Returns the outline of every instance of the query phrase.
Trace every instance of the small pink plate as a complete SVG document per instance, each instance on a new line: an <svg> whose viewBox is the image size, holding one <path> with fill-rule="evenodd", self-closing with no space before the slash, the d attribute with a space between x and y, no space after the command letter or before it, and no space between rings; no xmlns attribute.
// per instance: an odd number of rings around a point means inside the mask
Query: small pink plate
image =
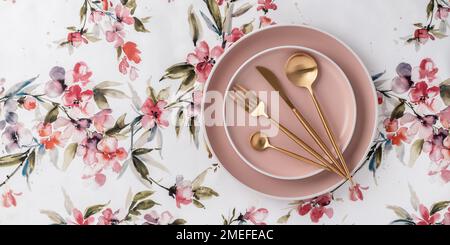
<svg viewBox="0 0 450 245"><path fill-rule="evenodd" d="M230 81L236 71L249 59L260 52L274 47L285 46L300 46L310 48L322 53L330 58L342 69L349 80L353 89L356 101L357 113L356 123L352 139L345 151L344 155L350 171L354 172L363 162L376 133L377 109L377 98L373 81L359 57L345 44L333 36L317 29L311 27L298 25L275 25L247 35L235 43L223 55L215 65L204 88L204 103L202 107L202 122L206 140L212 152L225 169L235 178L244 185L255 191L274 198L293 200L301 200L315 197L333 190L342 184L344 180L335 174L325 171L305 179L287 180L272 178L257 171L242 160L228 141L223 123L222 101L210 100L211 91L224 97ZM211 119L209 112L211 107L215 108ZM343 99L339 96L335 96L336 103Z"/></svg>
<svg viewBox="0 0 450 245"><path fill-rule="evenodd" d="M235 73L226 91L230 91L234 84L239 84L254 92L266 91L273 91L272 87L258 71L256 66L263 66L269 69L277 76L288 96L296 107L316 130L332 150L332 145L327 139L327 135L309 94L306 89L298 88L289 81L284 73L284 66L289 57L296 53L306 53L315 58L319 68L319 75L314 85L314 89L332 129L337 137L340 146L345 150L352 137L356 121L356 103L351 85L344 73L333 61L324 55L311 49L297 46L282 46L269 49L257 54L244 63ZM261 152L254 150L250 144L249 140L254 133L265 129L270 137L271 144L278 146L306 157L315 161L315 158L302 149L264 118L260 118L259 121L266 121L264 125L256 125L250 126L248 122L244 125L238 125L236 119L243 109L238 107L229 99L224 105L225 130L230 143L238 155L250 166L261 173L274 178L291 180L307 178L320 173L323 169L299 161L284 154L271 149ZM285 126L318 152L324 154L300 123L286 104L277 95L277 99L273 104L269 93L266 100L262 99L265 103L270 115ZM270 127L274 131L267 131ZM227 93L224 98L229 98Z"/></svg>

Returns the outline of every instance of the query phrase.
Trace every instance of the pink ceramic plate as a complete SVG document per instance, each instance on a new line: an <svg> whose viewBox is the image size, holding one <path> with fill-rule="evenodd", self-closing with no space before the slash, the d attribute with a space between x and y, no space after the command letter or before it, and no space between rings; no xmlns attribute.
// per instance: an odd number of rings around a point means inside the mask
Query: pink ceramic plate
<svg viewBox="0 0 450 245"><path fill-rule="evenodd" d="M293 25L276 25L248 35L234 44L232 48L228 49L215 66L205 86L205 91L215 91L224 95L228 84L236 70L246 61L259 52L274 47L291 45L312 48L324 54L336 62L344 72L350 81L355 95L357 108L357 116L354 135L344 154L349 167L353 172L363 162L375 134L377 111L377 101L374 86L370 76L358 56L346 45L331 35L310 27ZM242 160L229 143L223 125L210 125L205 118L205 110L218 101L208 103L210 98L204 98L206 102L203 106L203 129L206 135L206 139L213 153L229 173L246 186L258 192L272 197L284 199L305 199L314 197L332 190L341 184L343 180L334 174L324 171L307 179L295 180L283 180L270 177L260 173L252 168ZM216 121L224 121L221 111L214 114ZM343 99L336 95L336 102ZM205 96L210 94L205 92Z"/></svg>
<svg viewBox="0 0 450 245"><path fill-rule="evenodd" d="M320 71L314 87L318 98L343 151L350 142L356 122L356 103L351 85L344 73L331 59L316 51L306 48L294 46L282 46L269 49L255 55L240 67L234 75L226 91L229 91L234 84L240 84L253 91L273 91L272 87L257 70L256 66L264 66L274 72L280 81L287 94L296 107L315 128L323 139L327 139L326 131L322 126L321 121L307 90L296 87L289 81L284 73L284 65L290 56L298 52L306 53L315 58L318 64ZM232 101L228 101L228 103L224 103L224 111L225 125L233 125L224 127L228 137L234 149L243 160L256 170L271 177L282 179L303 179L319 173L323 170L309 164L300 162L284 154L270 149L263 152L258 152L251 147L249 140L254 133L261 130L268 130L269 126L254 125L236 125L237 114L242 114ZM278 101L277 105L272 104L269 95L265 103L273 117L279 117L278 121L284 125L320 153L321 150L301 125L287 105L282 101ZM278 146L314 160L314 157L307 153L280 131L276 130L278 134L271 135L271 144ZM332 145L328 142L328 147L332 150ZM342 99L336 101L336 96ZM258 121L264 121L263 117Z"/></svg>

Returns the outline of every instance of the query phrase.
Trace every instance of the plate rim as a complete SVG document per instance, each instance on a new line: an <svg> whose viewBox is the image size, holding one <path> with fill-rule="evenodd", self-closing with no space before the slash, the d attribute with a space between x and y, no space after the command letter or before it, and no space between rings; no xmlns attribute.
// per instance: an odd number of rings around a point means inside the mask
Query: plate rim
<svg viewBox="0 0 450 245"><path fill-rule="evenodd" d="M255 31L243 37L234 43L234 45L227 49L217 61L210 73L208 78L204 85L204 89L208 88L210 84L212 76L223 59L234 47L232 47L255 35L263 31L279 28L304 28L320 32L334 39L351 53L361 65L365 74L371 82L372 78L360 56L348 45L340 39L328 32L315 27L299 24L277 24L275 25L269 26ZM335 189L347 181L346 180L342 180L322 191L310 195L295 197L285 197L268 194L254 189L240 181L224 167L225 172L239 183L245 188L250 190L253 192L266 197L278 200L303 200L316 197ZM209 137L206 131L206 127L204 121L204 114L206 94L204 92L202 99L200 117L201 131L204 136L207 146L212 155L216 158L223 167L223 165L212 148L211 146ZM372 95L373 95L374 105L378 105L377 100L376 89L374 83L370 83ZM363 157L351 172L352 175L358 170L365 161ZM374 115L375 125L377 125L379 114L378 108L375 108ZM371 142L373 142L375 138L377 128L376 126L372 129L371 138ZM372 144L367 145L364 155L366 156L369 151Z"/></svg>
<svg viewBox="0 0 450 245"><path fill-rule="evenodd" d="M306 47L302 46L290 45L283 45L279 46L273 47L260 51L252 56L247 60L236 70L228 83L227 87L225 91L224 102L228 96L232 84L236 77L242 70L245 67L251 62L258 57L267 53L283 49L295 49L299 50L315 55L320 56L332 64L336 68L337 72L341 74L344 78L344 83L350 87L350 91L353 96L351 96L353 109L352 130L350 138L343 145L345 146L343 151L345 151L350 143L354 135L356 123L357 115L357 110L355 94L352 86L350 81L343 70L330 58L326 55L316 50ZM224 128L227 138L231 145L234 150L243 161L248 165L260 173L275 179L288 180L297 180L306 179L310 177L314 176L324 171L324 169L319 169L308 174L300 177L284 177L271 174L259 168L249 161L237 148L235 144L230 135L226 119L226 103L224 103L222 107L222 115L224 119Z"/></svg>

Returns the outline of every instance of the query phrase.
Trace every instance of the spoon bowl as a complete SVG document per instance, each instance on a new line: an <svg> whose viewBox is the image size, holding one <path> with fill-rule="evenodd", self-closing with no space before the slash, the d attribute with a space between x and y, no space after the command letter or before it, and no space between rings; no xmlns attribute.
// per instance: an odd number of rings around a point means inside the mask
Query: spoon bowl
<svg viewBox="0 0 450 245"><path fill-rule="evenodd" d="M258 151L263 151L270 147L270 142L268 136L260 132L255 132L251 137L251 138L250 142L253 148L254 149Z"/></svg>
<svg viewBox="0 0 450 245"><path fill-rule="evenodd" d="M285 70L287 76L290 81L297 86L309 89L311 89L313 84L316 80L318 76L318 65L315 59L311 56L307 54L303 53L296 53L290 57L286 63Z"/></svg>

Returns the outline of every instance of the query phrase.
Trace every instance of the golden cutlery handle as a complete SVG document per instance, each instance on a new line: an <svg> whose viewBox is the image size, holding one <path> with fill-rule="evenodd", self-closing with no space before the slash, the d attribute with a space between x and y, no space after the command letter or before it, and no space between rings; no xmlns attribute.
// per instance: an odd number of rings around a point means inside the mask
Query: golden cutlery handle
<svg viewBox="0 0 450 245"><path fill-rule="evenodd" d="M301 147L307 152L311 155L313 156L323 164L329 167L338 174L340 172L331 164L318 153L288 129L286 127L279 123L275 120L273 118L269 117L269 118L273 124L274 124L284 133L292 140Z"/></svg>
<svg viewBox="0 0 450 245"><path fill-rule="evenodd" d="M316 162L300 155L296 154L292 152L276 146L270 146L274 149L295 159L299 160L308 164L310 164L319 168L326 169L324 170L332 171L328 166L324 165L321 163ZM343 174L339 173L338 173L341 177L346 178Z"/></svg>
<svg viewBox="0 0 450 245"><path fill-rule="evenodd" d="M346 174L350 180L352 182L353 182L349 173L349 171L345 160L342 154L342 150L338 147L334 134L330 128L326 118L325 117L323 113L320 105L312 89L309 89L312 99L318 113L323 125L324 126L328 137L332 144L334 149L340 160L343 168L344 168Z"/></svg>
<svg viewBox="0 0 450 245"><path fill-rule="evenodd" d="M292 111L302 125L317 144L325 153L329 159L333 162L338 169L339 169L340 173L345 174L344 170L341 165L336 159L335 157L314 129L309 123L296 108L292 108Z"/></svg>

